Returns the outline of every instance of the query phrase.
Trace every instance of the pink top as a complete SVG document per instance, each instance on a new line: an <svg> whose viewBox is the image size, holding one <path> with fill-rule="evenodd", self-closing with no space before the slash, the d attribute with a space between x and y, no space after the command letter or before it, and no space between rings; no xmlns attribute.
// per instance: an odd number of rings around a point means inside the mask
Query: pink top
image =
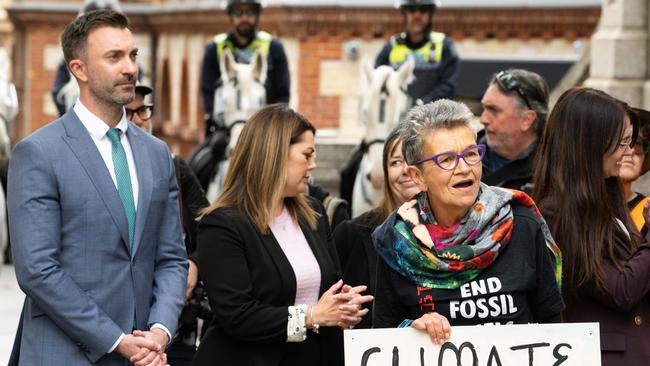
<svg viewBox="0 0 650 366"><path fill-rule="evenodd" d="M321 276L319 265L302 231L297 223L293 221L286 207L283 207L282 213L268 225L292 267L296 278L297 288L295 300L295 305L300 304L314 305L318 302Z"/></svg>

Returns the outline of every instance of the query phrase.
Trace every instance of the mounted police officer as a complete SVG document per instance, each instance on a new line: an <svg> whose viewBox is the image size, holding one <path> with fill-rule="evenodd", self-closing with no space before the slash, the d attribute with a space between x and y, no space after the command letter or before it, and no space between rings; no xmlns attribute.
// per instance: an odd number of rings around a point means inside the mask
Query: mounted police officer
<svg viewBox="0 0 650 366"><path fill-rule="evenodd" d="M377 57L375 63L375 67L382 65L390 65L396 68L409 57L415 58L416 64L414 73L415 79L408 87L408 94L411 99L411 104L426 103L440 99L452 97L456 88L459 59L452 40L443 33L432 31L432 16L440 5L440 0L401 0L395 4L399 6L404 17L405 28L404 32L394 35L385 45Z"/></svg>
<svg viewBox="0 0 650 366"><path fill-rule="evenodd" d="M220 122L214 115L214 96L215 90L221 82L221 74L219 64L220 57L224 48L229 48L238 63L249 63L255 51L259 51L267 56L267 60L266 99L267 104L282 102L288 103L290 96L290 77L287 58L281 42L266 32L258 30L258 26L262 7L262 0L228 0L226 10L230 18L231 30L227 33L219 34L206 46L201 71L201 79L200 83L203 106L206 117L206 135L210 135Z"/></svg>

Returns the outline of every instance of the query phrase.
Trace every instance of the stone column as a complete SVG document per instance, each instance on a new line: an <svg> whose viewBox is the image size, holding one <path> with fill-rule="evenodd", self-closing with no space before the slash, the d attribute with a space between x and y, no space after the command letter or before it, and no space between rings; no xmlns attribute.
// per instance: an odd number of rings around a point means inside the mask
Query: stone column
<svg viewBox="0 0 650 366"><path fill-rule="evenodd" d="M597 32L592 36L591 51L591 61L590 76L584 85L603 90L633 106L650 109L650 56L649 47L650 21L649 16L650 0L604 0L602 8L601 19ZM650 174L646 174L636 181L633 186L634 191L650 196Z"/></svg>
<svg viewBox="0 0 650 366"><path fill-rule="evenodd" d="M591 61L590 76L584 85L606 91L612 95L625 101L634 106L641 106L650 107L650 84L647 84L648 74L648 8L649 0L604 0L602 10L600 23L591 43Z"/></svg>

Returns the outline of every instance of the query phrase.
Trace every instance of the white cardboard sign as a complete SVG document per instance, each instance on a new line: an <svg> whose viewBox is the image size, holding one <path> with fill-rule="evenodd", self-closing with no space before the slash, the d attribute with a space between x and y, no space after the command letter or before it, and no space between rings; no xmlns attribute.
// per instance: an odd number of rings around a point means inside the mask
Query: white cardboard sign
<svg viewBox="0 0 650 366"><path fill-rule="evenodd" d="M551 366L568 366L601 365L599 327L598 323L566 323L561 324L493 325L465 326L454 326L449 340L441 346L434 344L426 333L411 328L348 330L344 332L346 366Z"/></svg>

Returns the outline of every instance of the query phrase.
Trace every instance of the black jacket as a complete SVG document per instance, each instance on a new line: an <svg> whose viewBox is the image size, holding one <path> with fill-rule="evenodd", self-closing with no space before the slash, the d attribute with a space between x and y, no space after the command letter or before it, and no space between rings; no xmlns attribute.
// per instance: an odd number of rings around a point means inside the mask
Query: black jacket
<svg viewBox="0 0 650 366"><path fill-rule="evenodd" d="M344 283L354 286L361 285L366 285L369 287L365 294L375 295L375 290L376 270L378 258L377 253L372 243L371 235L375 228L382 223L376 210L371 210L351 220L345 221L338 225L334 231L333 235L342 269ZM369 312L355 328L360 329L372 327L372 303L366 303L363 307L369 309Z"/></svg>
<svg viewBox="0 0 650 366"><path fill-rule="evenodd" d="M431 289L419 286L389 267L381 257L378 266L373 325L378 328L396 327L405 319L415 320L427 313L434 311L448 318L451 325L474 325L490 323L505 324L511 322L515 324L534 322L539 323L558 322L564 306L559 287L556 282L553 255L546 245L541 227L530 209L519 205L513 205L514 225L510 242L489 267L483 270L477 277L455 289Z"/></svg>
<svg viewBox="0 0 650 366"><path fill-rule="evenodd" d="M506 163L506 165L496 170L491 169L490 155L494 154L490 150L487 144L487 138L484 129L478 133L477 140L479 144L485 144L487 150L484 158L482 162L483 167L481 181L488 185L519 190L530 194L532 190L533 167L535 155L537 150L537 142L535 142L522 152L517 158Z"/></svg>
<svg viewBox="0 0 650 366"><path fill-rule="evenodd" d="M188 255L192 256L196 250L196 239L198 224L196 220L201 210L209 205L204 193L196 177L186 162L178 156L174 156L174 161L179 189L179 198L182 229L184 233L184 239ZM196 261L195 257L191 259Z"/></svg>
<svg viewBox="0 0 650 366"><path fill-rule="evenodd" d="M453 42L450 37L445 37L443 44L442 59L438 62L431 61L427 63L416 63L414 74L415 78L408 87L408 94L414 104L419 98L424 104L444 98L450 98L454 96L457 83L459 66L459 57ZM393 47L390 40L384 46L378 55L375 61L375 67L382 65L390 65L389 56ZM407 41L406 45L413 51L423 46L429 41L426 37L423 41L417 44L412 44Z"/></svg>
<svg viewBox="0 0 650 366"><path fill-rule="evenodd" d="M262 235L244 212L231 208L219 208L203 218L199 225L198 246L200 275L205 284L214 318L200 345L192 365L235 365L239 366L282 365L343 365L342 332L339 328L321 328L319 335L309 331L305 341L297 343L287 343L288 306L294 305L296 290L296 280L292 267L272 233ZM332 242L328 224L321 207L315 200L310 199L321 214L316 231L301 222L300 226L320 266L321 276L320 295L341 278L337 255Z"/></svg>
<svg viewBox="0 0 650 366"><path fill-rule="evenodd" d="M290 98L290 76L288 65L287 57L281 43L278 39L273 38L270 44L267 60L267 77L265 85L266 89L266 100L267 104L278 103L288 103ZM214 95L215 89L221 84L221 73L217 56L217 44L212 40L205 48L201 69L200 86L204 112L211 117L214 109ZM237 42L232 34L228 34L229 39L237 46ZM240 45L242 48L248 45Z"/></svg>

